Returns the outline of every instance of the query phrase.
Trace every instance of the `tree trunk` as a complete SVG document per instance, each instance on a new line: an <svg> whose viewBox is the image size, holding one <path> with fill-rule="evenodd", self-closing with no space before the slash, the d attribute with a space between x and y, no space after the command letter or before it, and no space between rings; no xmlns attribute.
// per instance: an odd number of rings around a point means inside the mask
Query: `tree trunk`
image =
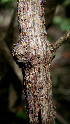
<svg viewBox="0 0 70 124"><path fill-rule="evenodd" d="M53 108L52 93L52 86L50 78L50 58L53 51L53 49L51 45L47 39L47 35L45 27L44 12L43 1L41 0L18 0L18 14L19 30L20 36L19 34L19 39L18 43L14 46L13 52L13 56L15 60L23 70L23 80L25 88L26 97L27 103L28 111L30 122L32 124L38 124L36 123L43 124L54 124L55 122L55 113Z"/></svg>

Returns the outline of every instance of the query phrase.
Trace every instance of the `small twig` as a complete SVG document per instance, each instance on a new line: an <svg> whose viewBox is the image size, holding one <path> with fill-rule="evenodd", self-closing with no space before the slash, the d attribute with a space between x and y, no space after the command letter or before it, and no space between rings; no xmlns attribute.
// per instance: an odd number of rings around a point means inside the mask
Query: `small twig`
<svg viewBox="0 0 70 124"><path fill-rule="evenodd" d="M67 41L68 38L69 40L70 36L70 30L67 32L59 39L53 44L54 50L55 53L56 51L63 43Z"/></svg>
<svg viewBox="0 0 70 124"><path fill-rule="evenodd" d="M55 53L60 46L65 42L68 41L66 40L70 38L70 30L68 31L59 39L52 45L53 47L53 53L52 53L50 58L50 62L54 59L55 55Z"/></svg>

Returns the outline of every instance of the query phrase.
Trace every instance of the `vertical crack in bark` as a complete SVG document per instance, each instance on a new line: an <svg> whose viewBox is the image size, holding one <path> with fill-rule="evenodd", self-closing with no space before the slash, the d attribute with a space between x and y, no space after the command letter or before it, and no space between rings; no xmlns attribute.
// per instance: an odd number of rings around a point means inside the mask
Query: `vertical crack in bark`
<svg viewBox="0 0 70 124"><path fill-rule="evenodd" d="M19 31L19 40L13 50L13 54L14 58L18 58L15 60L19 65L19 63L23 63L22 66L24 65L24 71L23 69L24 76L23 74L24 81L23 79L25 88L27 102L28 104L28 111L30 122L31 124L35 124L39 123L44 124L54 124L55 122L54 118L55 118L54 114L52 98L52 90L50 76L50 62L51 50L51 46L48 40L46 35L47 35L45 27L44 12L43 4L42 0L18 0L18 13Z"/></svg>

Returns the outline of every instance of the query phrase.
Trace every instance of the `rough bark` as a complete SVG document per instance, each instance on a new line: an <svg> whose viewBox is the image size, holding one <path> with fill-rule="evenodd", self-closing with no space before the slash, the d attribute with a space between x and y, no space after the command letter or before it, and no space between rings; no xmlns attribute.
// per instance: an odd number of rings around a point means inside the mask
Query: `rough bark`
<svg viewBox="0 0 70 124"><path fill-rule="evenodd" d="M18 13L19 31L19 39L18 43L14 46L13 52L13 56L15 60L23 70L23 80L25 88L26 97L27 103L28 111L30 122L30 123L35 124L39 123L44 124L54 124L55 122L55 113L53 108L52 93L52 86L50 78L50 60L51 54L53 51L53 49L51 45L47 39L47 35L45 27L44 12L43 1L41 0L18 0Z"/></svg>

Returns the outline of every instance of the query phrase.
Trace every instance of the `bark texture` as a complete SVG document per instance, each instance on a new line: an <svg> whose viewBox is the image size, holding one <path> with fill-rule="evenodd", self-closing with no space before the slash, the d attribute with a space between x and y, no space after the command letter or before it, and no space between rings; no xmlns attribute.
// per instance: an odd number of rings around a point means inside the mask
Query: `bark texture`
<svg viewBox="0 0 70 124"><path fill-rule="evenodd" d="M50 58L53 51L53 49L51 45L47 39L47 35L45 27L44 11L43 2L42 0L18 0L17 5L18 3L18 11L19 35L19 39L18 43L14 46L13 52L13 56L15 60L19 65L19 66L23 68L23 80L25 88L26 97L28 109L28 111L30 122L32 124L38 124L36 123L43 124L54 124L55 122L55 113L53 108L52 93L52 86L50 78Z"/></svg>

